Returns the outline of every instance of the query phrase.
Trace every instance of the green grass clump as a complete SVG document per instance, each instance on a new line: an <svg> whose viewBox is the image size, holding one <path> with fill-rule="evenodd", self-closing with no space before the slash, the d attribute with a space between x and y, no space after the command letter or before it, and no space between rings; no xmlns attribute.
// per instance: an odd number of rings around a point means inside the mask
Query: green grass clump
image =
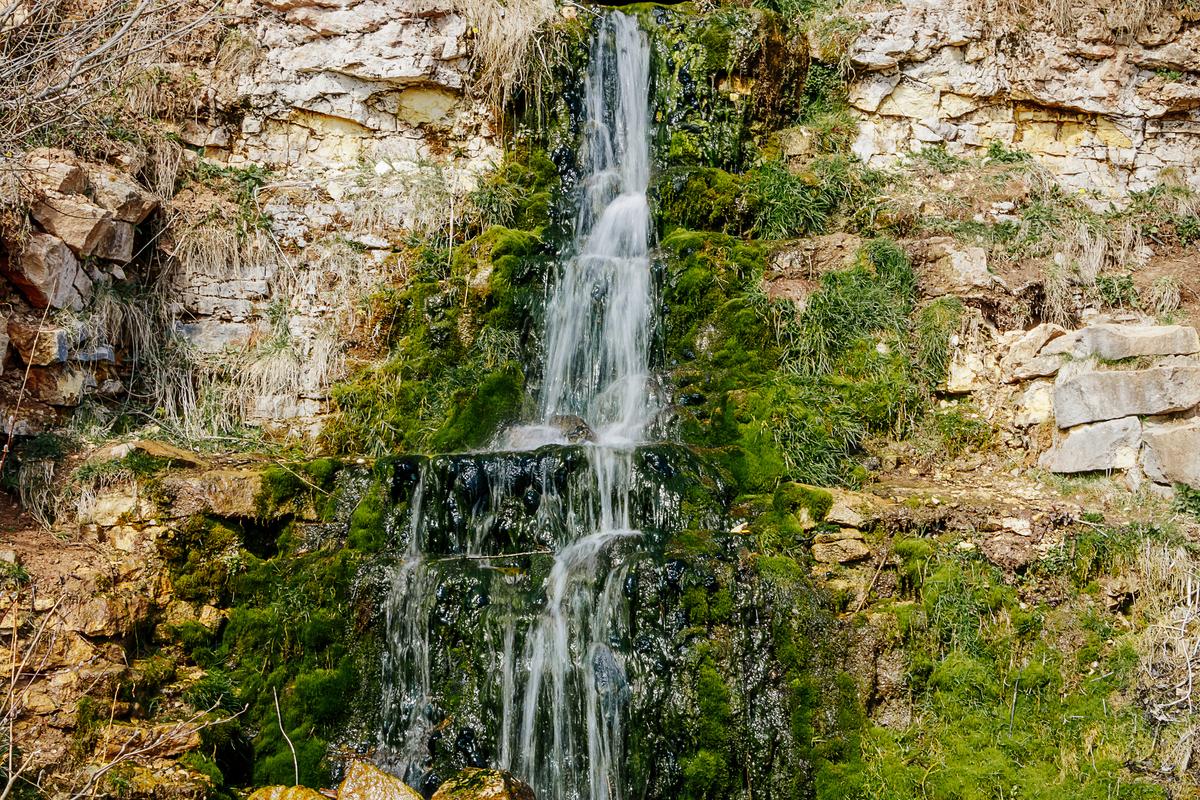
<svg viewBox="0 0 1200 800"><path fill-rule="evenodd" d="M852 200L865 186L860 167L845 156L829 155L815 158L800 172L795 173L779 162L766 162L748 174L748 190L754 213L753 232L764 239L785 239L824 231L832 215L842 206Z"/></svg>
<svg viewBox="0 0 1200 800"><path fill-rule="evenodd" d="M508 153L500 166L481 183L468 197L478 223L483 230L496 226L529 230L539 230L550 224L550 213L559 184L558 169L544 151L524 147Z"/></svg>
<svg viewBox="0 0 1200 800"><path fill-rule="evenodd" d="M789 303L772 303L762 293L761 276L765 267L762 249L725 236L675 230L662 243L669 254L664 299L668 307L664 322L666 351L674 360L682 433L686 441L705 447L743 493L772 491L781 479L821 485L856 484L864 477L852 458L868 434L902 434L925 412L940 360L947 357L949 331L957 325L955 310L946 303L914 315L916 281L906 254L890 240L875 240L865 245L854 268L826 274L798 317Z"/></svg>

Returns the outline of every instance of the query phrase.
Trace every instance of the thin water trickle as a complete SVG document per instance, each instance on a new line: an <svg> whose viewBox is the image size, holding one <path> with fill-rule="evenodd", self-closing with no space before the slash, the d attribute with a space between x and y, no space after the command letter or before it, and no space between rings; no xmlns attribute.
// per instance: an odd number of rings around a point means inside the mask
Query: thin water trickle
<svg viewBox="0 0 1200 800"><path fill-rule="evenodd" d="M627 633L623 586L640 535L631 514L635 449L659 410L648 368L655 296L649 258L651 219L647 195L650 176L649 40L633 17L613 12L601 19L591 50L580 161L586 173L579 190L574 245L560 263L547 304L543 382L538 400L539 420L506 432L497 442L498 451L566 444L560 420L579 420L591 434L585 475L560 493L545 487L533 523L563 538L546 579L541 609L532 615L499 615L493 671L500 718L493 749L500 765L528 781L542 800L619 800L623 797L624 725L631 690L620 645ZM419 787L429 766L425 744L438 721L431 718L429 628L437 577L421 550L424 525L421 494L413 502L410 549L395 569L387 610L389 646L385 656L380 759ZM489 507L470 511L471 553L477 553L511 487L498 475L489 475ZM417 492L429 494L437 489L422 483Z"/></svg>

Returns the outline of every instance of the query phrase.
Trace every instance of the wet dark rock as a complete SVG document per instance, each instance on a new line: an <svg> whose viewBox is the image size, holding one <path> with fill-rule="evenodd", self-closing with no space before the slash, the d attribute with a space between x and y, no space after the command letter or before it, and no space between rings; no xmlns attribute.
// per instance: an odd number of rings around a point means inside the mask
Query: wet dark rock
<svg viewBox="0 0 1200 800"><path fill-rule="evenodd" d="M579 415L555 415L550 418L550 424L558 429L568 441L574 444L595 441L595 435L588 423Z"/></svg>

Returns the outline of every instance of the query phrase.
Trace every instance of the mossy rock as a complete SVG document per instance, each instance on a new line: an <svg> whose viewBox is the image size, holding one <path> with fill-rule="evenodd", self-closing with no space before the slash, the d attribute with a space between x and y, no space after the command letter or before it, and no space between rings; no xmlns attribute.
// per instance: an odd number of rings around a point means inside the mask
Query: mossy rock
<svg viewBox="0 0 1200 800"><path fill-rule="evenodd" d="M338 800L423 800L422 796L399 779L383 771L371 763L359 760L349 762L345 776L338 789Z"/></svg>
<svg viewBox="0 0 1200 800"><path fill-rule="evenodd" d="M278 785L257 789L246 800L326 800L324 796L316 790L300 786L286 786Z"/></svg>
<svg viewBox="0 0 1200 800"><path fill-rule="evenodd" d="M823 523L833 504L833 495L826 490L800 483L789 482L780 485L773 496L773 507L776 512L795 515L801 526L810 527Z"/></svg>
<svg viewBox="0 0 1200 800"><path fill-rule="evenodd" d="M533 791L527 784L506 772L492 769L466 768L443 783L433 795L433 800L536 800Z"/></svg>

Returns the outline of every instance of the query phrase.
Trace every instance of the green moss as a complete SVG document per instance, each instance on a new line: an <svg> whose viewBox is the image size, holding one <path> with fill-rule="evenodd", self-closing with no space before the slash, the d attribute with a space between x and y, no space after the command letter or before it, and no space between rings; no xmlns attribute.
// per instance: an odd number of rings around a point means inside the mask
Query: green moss
<svg viewBox="0 0 1200 800"><path fill-rule="evenodd" d="M452 414L443 427L431 437L430 445L435 451L444 452L460 450L484 445L492 435L505 425L516 419L524 398L524 377L518 368L511 366L483 375L477 387L462 390L457 396L458 402L454 403Z"/></svg>
<svg viewBox="0 0 1200 800"><path fill-rule="evenodd" d="M387 527L388 511L388 497L386 487L382 480L375 479L363 495L351 515L347 537L347 545L353 549L366 552L377 552L387 543L388 533Z"/></svg>
<svg viewBox="0 0 1200 800"><path fill-rule="evenodd" d="M907 679L914 707L914 725L896 732L862 722L863 741L826 762L817 770L816 793L818 798L990 798L1004 796L1040 798L1163 797L1162 789L1130 775L1124 767L1134 753L1143 752L1152 736L1137 710L1117 696L1136 660L1128 641L1113 642L1122 636L1108 612L1093 608L1080 627L1078 607L1059 595L1055 600L1063 606L1022 608L1015 591L994 568L926 539L899 539L893 549L901 561L902 586L916 595L917 604L893 604L885 613L895 614L909 663ZM1079 627L1087 632L1086 661L1063 658L1056 643L1079 637ZM1089 674L1092 660L1105 665L1095 674Z"/></svg>
<svg viewBox="0 0 1200 800"><path fill-rule="evenodd" d="M659 217L665 225L693 229L737 233L746 227L750 211L745 194L745 182L743 178L716 168L694 167L683 169L676 168L663 173L659 180ZM671 141L673 153L678 140L673 136ZM699 158L697 152L691 160ZM694 140L680 139L685 142Z"/></svg>
<svg viewBox="0 0 1200 800"><path fill-rule="evenodd" d="M265 469L261 475L261 487L255 502L258 516L263 519L275 518L279 516L312 513L322 517L331 510L328 501L332 494L335 476L342 466L342 461L331 458L318 458L307 461L276 464Z"/></svg>
<svg viewBox="0 0 1200 800"><path fill-rule="evenodd" d="M773 498L773 508L780 513L787 513L805 516L814 523L823 522L833 503L833 497L829 492L819 488L797 483L784 483L777 488Z"/></svg>
<svg viewBox="0 0 1200 800"><path fill-rule="evenodd" d="M548 262L544 242L536 232L513 230L496 226L454 249L453 257L435 259L426 278L377 298L376 316L390 320L388 339L391 351L387 358L368 363L330 391L338 417L321 434L325 446L337 452L361 452L376 455L458 449L479 445L516 413L524 383L523 365L532 356L525 352L543 295L543 272Z"/></svg>

